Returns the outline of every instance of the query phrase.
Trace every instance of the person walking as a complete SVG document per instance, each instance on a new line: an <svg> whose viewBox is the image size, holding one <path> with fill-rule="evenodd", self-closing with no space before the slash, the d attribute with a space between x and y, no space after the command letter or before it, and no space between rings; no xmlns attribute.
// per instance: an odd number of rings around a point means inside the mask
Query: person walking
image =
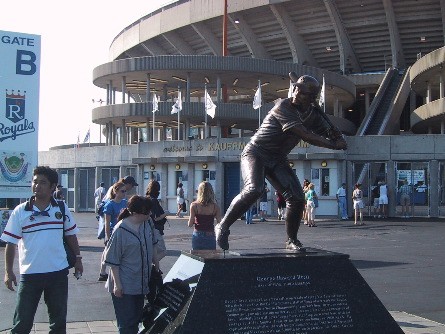
<svg viewBox="0 0 445 334"><path fill-rule="evenodd" d="M267 217L268 201L267 195L269 191L270 191L268 187L266 186L261 196L260 201L259 208L260 206L260 221L263 222L267 221Z"/></svg>
<svg viewBox="0 0 445 334"><path fill-rule="evenodd" d="M346 193L346 183L342 183L341 187L337 190L336 196L338 205L340 211L341 219L344 220L348 220L347 206Z"/></svg>
<svg viewBox="0 0 445 334"><path fill-rule="evenodd" d="M188 222L188 226L194 228L192 239L192 250L212 250L216 249L216 242L214 228L214 222L220 223L221 217L221 211L216 201L213 188L210 182L204 181L199 184L198 189L197 198L190 206L190 216Z"/></svg>
<svg viewBox="0 0 445 334"><path fill-rule="evenodd" d="M278 220L283 220L285 219L286 203L284 198L280 192L276 191L275 192L277 204L277 208Z"/></svg>
<svg viewBox="0 0 445 334"><path fill-rule="evenodd" d="M158 241L158 259L161 260L166 254L166 248L164 238L164 230L167 219L168 212L165 212L160 203L158 199L160 192L160 185L158 181L152 179L149 183L146 190L146 196L150 199L152 203L151 214L150 216L154 224L155 230L155 235Z"/></svg>
<svg viewBox="0 0 445 334"><path fill-rule="evenodd" d="M305 198L305 204L303 213L302 218L304 222L305 226L306 225L308 224L307 209L306 196L305 196L308 190L309 190L309 186L311 182L307 179L304 179L303 184L303 191Z"/></svg>
<svg viewBox="0 0 445 334"><path fill-rule="evenodd" d="M11 333L30 333L32 329L35 315L42 293L48 311L49 333L66 333L66 327L68 292L68 263L63 241L64 235L67 244L76 255L76 262L74 268L76 277L83 274L83 266L77 237L76 235L79 231L73 216L64 202L55 200L52 196L58 181L58 172L46 166L38 166L33 170L32 187L33 196L25 202L15 207L0 238L2 241L6 242L5 257L5 270L4 283L9 290L14 291L14 286L17 286L17 279L13 267L17 247L18 245L20 278L17 293L17 300ZM65 217L62 210L60 205L64 205Z"/></svg>
<svg viewBox="0 0 445 334"><path fill-rule="evenodd" d="M56 200L61 200L61 201L65 200L63 193L63 186L59 184L58 183L56 190L53 195Z"/></svg>
<svg viewBox="0 0 445 334"><path fill-rule="evenodd" d="M94 193L96 213L98 213L98 209L105 195L105 186L104 182L101 182L99 187L97 188L96 189Z"/></svg>
<svg viewBox="0 0 445 334"><path fill-rule="evenodd" d="M387 186L385 181L380 181L379 184L379 195L380 193L379 202L379 210L380 208L379 218L387 218L388 196Z"/></svg>
<svg viewBox="0 0 445 334"><path fill-rule="evenodd" d="M364 225L363 220L363 210L364 206L363 199L363 192L361 189L361 185L362 184L359 183L355 184L354 189L352 195L353 202L354 216L354 225ZM360 219L360 223L358 223L358 218Z"/></svg>
<svg viewBox="0 0 445 334"><path fill-rule="evenodd" d="M308 187L309 188L305 195L306 199L306 206L308 223L308 227L316 227L315 220L316 201L318 197L314 189L315 189L315 185L311 182Z"/></svg>
<svg viewBox="0 0 445 334"><path fill-rule="evenodd" d="M296 145L302 140L310 144L337 150L347 150L347 144L339 129L334 126L316 103L316 99L320 91L320 84L315 78L305 75L299 77L293 71L289 75L293 85L293 92L291 98L277 100L275 106L270 110L259 128L246 145L241 155L240 162L241 170L244 186L240 193L234 198L220 223L215 228L217 243L224 250L230 249L228 239L230 232L229 228L261 195L265 188L265 178L269 181L273 188L282 193L286 201L287 212L286 217L286 229L287 239L285 243L286 249L304 252L305 249L297 237L305 201L303 191L296 174L289 165L287 156Z"/></svg>
<svg viewBox="0 0 445 334"><path fill-rule="evenodd" d="M156 245L157 240L154 234L154 227L150 217L150 211L152 207L151 199L141 196L134 195L129 199L127 207L117 217L118 223L114 226L114 231L104 251L104 263L111 268L106 286L111 296L115 312L119 334L137 334L139 330L139 324L142 315L145 295L149 293L149 284L152 271L159 268Z"/></svg>
<svg viewBox="0 0 445 334"><path fill-rule="evenodd" d="M178 208L177 212L176 217L181 218L182 218L183 206L185 203L184 192L183 188L183 184L180 182L179 181L176 192L177 198L177 208Z"/></svg>
<svg viewBox="0 0 445 334"><path fill-rule="evenodd" d="M249 208L248 208L245 214L245 218L246 224L253 224L253 215L254 205L253 205Z"/></svg>
<svg viewBox="0 0 445 334"><path fill-rule="evenodd" d="M400 203L402 207L402 217L405 218L409 218L410 216L409 212L410 210L411 199L412 193L412 189L411 185L408 184L408 180L405 179L399 189L400 199Z"/></svg>
<svg viewBox="0 0 445 334"><path fill-rule="evenodd" d="M127 207L127 200L125 199L127 190L126 189L126 184L120 181L113 185L111 190L110 199L106 203L103 210L104 214L105 234L104 242L106 246L109 241L115 225L117 224L119 215L122 210ZM101 259L100 271L98 281L100 282L107 281L108 277L106 270L106 266L104 262L104 252Z"/></svg>

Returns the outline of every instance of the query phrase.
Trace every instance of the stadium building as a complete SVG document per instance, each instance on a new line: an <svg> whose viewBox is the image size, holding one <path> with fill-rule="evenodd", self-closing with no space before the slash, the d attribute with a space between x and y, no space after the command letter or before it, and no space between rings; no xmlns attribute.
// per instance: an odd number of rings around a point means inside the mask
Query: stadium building
<svg viewBox="0 0 445 334"><path fill-rule="evenodd" d="M277 99L288 97L289 71L315 76L323 85L323 110L347 137L348 151L332 151L302 142L289 154L289 162L301 181L304 177L315 183L320 199L317 215L337 215L336 192L342 182L347 182L349 198L355 183L362 182L368 214L373 214L371 193L380 180L387 182L389 195L389 216L401 216L399 188L406 178L412 189L411 202L412 216L445 216L445 0L252 0L248 1L200 0L180 0L150 13L126 27L111 41L109 62L97 66L93 71L93 83L106 91L106 102L92 110L92 122L101 125L106 139L103 144L52 147L48 152L39 152L39 163L49 165L59 170L69 206L76 211L90 211L94 209L93 191L102 180L108 186L122 176L133 175L140 185L134 191L142 195L151 177L160 180L162 205L176 213L176 185L183 182L187 200L192 201L198 184L208 179L214 186L219 203L225 210L241 187L239 157L243 147ZM276 216L276 204L273 189L269 194L269 214ZM254 109L252 103L259 86L261 90L261 107ZM213 103L216 107L214 118L207 114Z"/></svg>

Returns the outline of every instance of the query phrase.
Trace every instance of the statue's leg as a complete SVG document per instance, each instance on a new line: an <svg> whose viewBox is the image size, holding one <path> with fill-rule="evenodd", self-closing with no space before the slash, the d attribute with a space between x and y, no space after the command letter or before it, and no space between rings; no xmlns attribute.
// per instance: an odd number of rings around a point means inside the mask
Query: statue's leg
<svg viewBox="0 0 445 334"><path fill-rule="evenodd" d="M273 187L282 194L286 201L286 214L285 221L288 240L286 243L287 248L298 250L305 250L299 241L297 236L305 203L304 194L298 178L288 164L287 161L285 161L276 165L274 169L266 174L266 178L270 181Z"/></svg>
<svg viewBox="0 0 445 334"><path fill-rule="evenodd" d="M230 226L248 210L262 194L265 186L265 168L262 160L254 155L245 155L241 157L241 171L244 184L242 191L233 199L230 205L220 223L215 226L215 230L217 242L220 247L225 250L229 248L228 240L229 230Z"/></svg>

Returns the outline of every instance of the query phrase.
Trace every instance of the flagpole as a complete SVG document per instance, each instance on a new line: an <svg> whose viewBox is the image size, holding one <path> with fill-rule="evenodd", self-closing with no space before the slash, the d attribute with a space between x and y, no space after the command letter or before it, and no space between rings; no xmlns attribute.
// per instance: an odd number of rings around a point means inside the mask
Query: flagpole
<svg viewBox="0 0 445 334"><path fill-rule="evenodd" d="M178 109L178 140L180 140L180 111L181 111L179 107ZM180 93L180 88L178 85L178 99L181 98ZM178 100L178 106L180 102Z"/></svg>
<svg viewBox="0 0 445 334"><path fill-rule="evenodd" d="M207 139L208 135L207 137L207 130L208 132L207 125L207 92L206 83L205 86L205 93L204 97L205 107L205 112L204 110L205 116L205 121L204 136L205 138L203 139Z"/></svg>
<svg viewBox="0 0 445 334"><path fill-rule="evenodd" d="M259 118L258 116L259 124L258 129L260 128L261 122L261 93L260 95L260 99L259 104L260 102L260 107L258 108L259 110L259 116L258 114ZM258 80L258 89L262 89L260 88L261 86L261 80Z"/></svg>
<svg viewBox="0 0 445 334"><path fill-rule="evenodd" d="M153 136L152 140L155 141L155 112L154 108L155 110L155 106L154 103L156 98L157 100L156 93L154 93L153 102L153 107L152 105L153 113L153 123L152 121L153 127L153 131L152 129ZM149 138L147 138L147 142L148 140ZM148 137L148 133L147 136Z"/></svg>

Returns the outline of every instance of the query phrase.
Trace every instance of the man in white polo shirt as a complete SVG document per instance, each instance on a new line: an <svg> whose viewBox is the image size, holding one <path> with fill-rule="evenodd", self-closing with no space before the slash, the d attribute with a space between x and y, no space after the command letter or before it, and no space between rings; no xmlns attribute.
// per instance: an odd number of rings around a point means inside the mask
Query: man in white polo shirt
<svg viewBox="0 0 445 334"><path fill-rule="evenodd" d="M5 253L5 273L4 282L7 288L14 292L13 286L17 286L17 279L13 269L13 265L17 246L18 244L20 278L17 293L17 303L14 315L12 333L29 333L32 328L34 318L42 293L48 310L49 320L49 333L66 333L67 302L68 296L68 265L66 253L63 243L63 235L65 234L67 244L76 254L75 274L82 275L83 269L77 237L78 229L72 215L64 202L60 203L65 206L65 219L58 203L52 196L58 182L58 175L56 171L46 166L37 166L33 172L32 191L34 195L26 202L19 205L14 209L0 238L7 243Z"/></svg>

